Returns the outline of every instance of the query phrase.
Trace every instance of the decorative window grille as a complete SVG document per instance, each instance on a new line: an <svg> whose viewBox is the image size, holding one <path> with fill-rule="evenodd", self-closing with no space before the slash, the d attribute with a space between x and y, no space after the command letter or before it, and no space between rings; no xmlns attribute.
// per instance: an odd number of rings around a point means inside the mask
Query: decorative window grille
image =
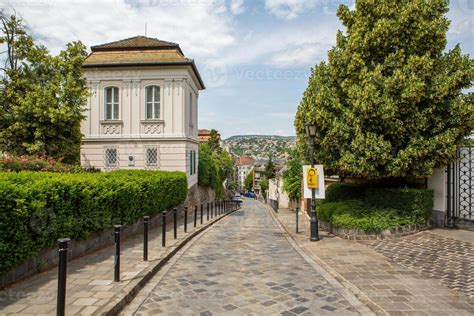
<svg viewBox="0 0 474 316"><path fill-rule="evenodd" d="M104 154L105 166L110 168L111 167L117 167L118 165L118 155L117 148L106 148Z"/></svg>
<svg viewBox="0 0 474 316"><path fill-rule="evenodd" d="M119 118L119 88L115 87L109 87L105 89L105 119L108 120L118 120Z"/></svg>
<svg viewBox="0 0 474 316"><path fill-rule="evenodd" d="M158 165L158 149L155 147L151 147L153 148L146 148L145 158L146 166L151 167L157 167Z"/></svg>
<svg viewBox="0 0 474 316"><path fill-rule="evenodd" d="M146 119L159 119L160 117L160 87L158 86L147 86L145 95L146 94L145 98L146 106Z"/></svg>

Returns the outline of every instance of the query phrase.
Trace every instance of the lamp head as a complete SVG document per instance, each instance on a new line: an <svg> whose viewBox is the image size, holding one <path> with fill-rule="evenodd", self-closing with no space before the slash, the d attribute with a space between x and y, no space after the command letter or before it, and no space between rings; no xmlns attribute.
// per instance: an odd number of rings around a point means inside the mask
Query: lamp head
<svg viewBox="0 0 474 316"><path fill-rule="evenodd" d="M314 139L316 135L316 131L317 127L316 124L312 123L307 123L305 126L306 135L311 139Z"/></svg>

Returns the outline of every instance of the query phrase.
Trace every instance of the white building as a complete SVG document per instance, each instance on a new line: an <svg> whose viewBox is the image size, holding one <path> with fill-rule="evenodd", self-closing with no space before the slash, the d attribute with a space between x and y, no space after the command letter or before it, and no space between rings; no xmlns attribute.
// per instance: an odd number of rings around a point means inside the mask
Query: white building
<svg viewBox="0 0 474 316"><path fill-rule="evenodd" d="M244 183L245 179L250 172L251 172L254 165L254 160L252 157L244 156L239 156L234 159L234 165L236 169L235 171L236 173L237 186L238 191L243 192L245 188L244 187Z"/></svg>
<svg viewBox="0 0 474 316"><path fill-rule="evenodd" d="M152 38L139 36L119 41L91 47L92 52L84 62L84 70L90 92L82 128L84 137L81 149L81 163L85 166L92 166L105 170L111 170L120 168L135 169L151 169L186 172L188 176L188 188L197 183L198 139L197 131L198 113L197 108L199 91L205 88L194 61L185 57L178 44L167 42Z"/></svg>

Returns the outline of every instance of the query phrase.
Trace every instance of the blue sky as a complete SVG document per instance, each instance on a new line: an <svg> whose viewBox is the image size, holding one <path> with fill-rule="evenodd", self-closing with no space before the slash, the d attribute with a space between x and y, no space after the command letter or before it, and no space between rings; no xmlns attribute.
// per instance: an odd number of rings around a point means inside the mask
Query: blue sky
<svg viewBox="0 0 474 316"><path fill-rule="evenodd" d="M53 52L58 52L68 41L81 40L88 46L99 44L138 35L143 35L146 21L148 36L179 43L187 57L194 58L208 88L199 95L199 128L217 128L224 138L239 134L265 134L294 135L293 119L297 106L306 87L311 67L326 58L326 52L334 45L336 32L342 27L336 15L338 4L354 5L352 0L117 0L0 0L0 7L9 10L13 8L24 18L36 38L44 44ZM464 53L474 54L474 0L451 0L448 17L453 21L448 36L448 49L459 43Z"/></svg>

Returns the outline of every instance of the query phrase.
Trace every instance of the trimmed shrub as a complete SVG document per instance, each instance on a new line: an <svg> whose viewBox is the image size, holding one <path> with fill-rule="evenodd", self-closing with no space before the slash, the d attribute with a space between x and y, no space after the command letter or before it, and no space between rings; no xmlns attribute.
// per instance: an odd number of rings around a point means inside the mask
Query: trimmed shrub
<svg viewBox="0 0 474 316"><path fill-rule="evenodd" d="M402 226L415 223L415 221L409 216L398 214L397 210L389 209L383 209L371 207L361 200L345 200L347 201L333 202L325 202L320 205L318 209L318 215L322 221L325 221L333 224L334 226L343 228L362 229L366 231L380 231L389 228Z"/></svg>
<svg viewBox="0 0 474 316"><path fill-rule="evenodd" d="M399 214L405 216L409 216L418 221L422 220L426 221L430 218L434 205L434 193L432 190L407 188L370 188L366 190L366 196L365 201L371 206L379 208L389 208L396 209Z"/></svg>
<svg viewBox="0 0 474 316"><path fill-rule="evenodd" d="M111 228L113 224L131 224L145 215L155 215L163 210L176 206L185 200L187 193L187 177L183 172L139 171L121 170L107 173L86 173L70 174L43 172L0 173L0 272L5 272L43 250L55 244L57 239L63 237L79 240L87 238L92 232L98 232Z"/></svg>
<svg viewBox="0 0 474 316"><path fill-rule="evenodd" d="M348 183L334 183L329 185L326 191L326 196L325 201L330 202L334 202L346 200L363 199L365 195L365 188L360 185Z"/></svg>

